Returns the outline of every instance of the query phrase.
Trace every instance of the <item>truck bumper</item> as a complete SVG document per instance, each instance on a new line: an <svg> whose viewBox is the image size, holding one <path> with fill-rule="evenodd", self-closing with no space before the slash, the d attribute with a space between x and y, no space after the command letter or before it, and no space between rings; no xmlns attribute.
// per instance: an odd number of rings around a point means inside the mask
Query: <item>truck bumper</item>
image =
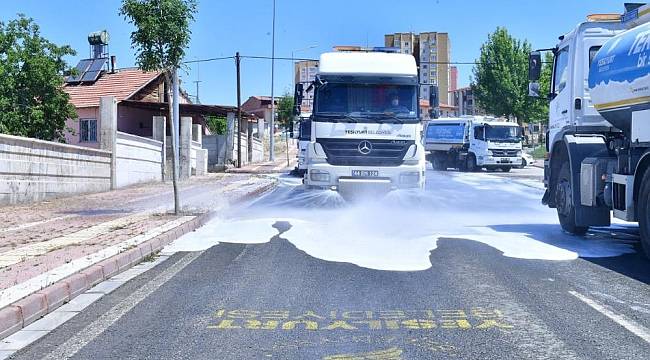
<svg viewBox="0 0 650 360"><path fill-rule="evenodd" d="M496 167L503 166L520 166L522 163L522 157L505 157L481 156L477 158L477 165L482 166L492 166Z"/></svg>
<svg viewBox="0 0 650 360"><path fill-rule="evenodd" d="M325 188L335 190L347 190L354 191L363 187L368 189L382 191L388 191L398 189L420 189L424 187L425 177L425 171L424 164L412 165L402 165L395 167L391 167L335 166L327 164L310 164L305 179L305 185L313 187ZM352 176L354 170L375 172L373 176L363 177Z"/></svg>

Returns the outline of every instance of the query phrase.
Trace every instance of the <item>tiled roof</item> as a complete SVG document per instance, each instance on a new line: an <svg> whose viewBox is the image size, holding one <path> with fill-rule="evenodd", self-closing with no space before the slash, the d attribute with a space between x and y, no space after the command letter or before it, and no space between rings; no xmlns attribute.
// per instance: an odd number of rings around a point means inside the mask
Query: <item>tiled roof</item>
<svg viewBox="0 0 650 360"><path fill-rule="evenodd" d="M103 73L95 83L87 85L81 84L66 84L63 89L69 94L71 103L77 108L95 107L99 105L100 97L105 96L115 96L118 102L125 100L156 78L161 73L153 72L145 72L141 70L132 68L128 69L121 69L114 73Z"/></svg>

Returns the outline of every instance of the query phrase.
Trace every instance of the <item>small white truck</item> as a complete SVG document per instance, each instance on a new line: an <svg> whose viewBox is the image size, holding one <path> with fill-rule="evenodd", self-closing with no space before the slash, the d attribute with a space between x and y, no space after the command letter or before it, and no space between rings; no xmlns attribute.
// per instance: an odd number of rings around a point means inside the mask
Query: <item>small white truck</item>
<svg viewBox="0 0 650 360"><path fill-rule="evenodd" d="M435 170L445 170L449 168L456 168L462 171L476 171L484 167L488 171L500 169L506 172L510 171L513 167L520 167L522 163L522 140L520 127L515 123L497 120L493 118L478 116L465 116L456 118L443 118L427 121L424 133L424 142L425 148L428 152L427 157Z"/></svg>
<svg viewBox="0 0 650 360"><path fill-rule="evenodd" d="M314 93L314 106L311 118L310 140L306 148L306 173L303 181L308 187L329 189L339 191L342 195L370 190L380 192L406 188L423 188L425 179L425 154L420 135L421 131L418 96L419 85L415 59L410 55L382 52L334 52L321 54L317 76L312 86Z"/></svg>

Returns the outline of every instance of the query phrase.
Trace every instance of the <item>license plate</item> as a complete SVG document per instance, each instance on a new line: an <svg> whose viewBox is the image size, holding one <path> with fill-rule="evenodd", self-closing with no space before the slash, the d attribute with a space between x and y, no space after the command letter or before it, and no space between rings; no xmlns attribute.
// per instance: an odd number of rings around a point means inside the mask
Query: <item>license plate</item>
<svg viewBox="0 0 650 360"><path fill-rule="evenodd" d="M379 172L376 170L352 170L352 176L355 177L377 177L379 176Z"/></svg>
<svg viewBox="0 0 650 360"><path fill-rule="evenodd" d="M501 160L500 163L511 163L511 161L507 159L503 159L505 160Z"/></svg>

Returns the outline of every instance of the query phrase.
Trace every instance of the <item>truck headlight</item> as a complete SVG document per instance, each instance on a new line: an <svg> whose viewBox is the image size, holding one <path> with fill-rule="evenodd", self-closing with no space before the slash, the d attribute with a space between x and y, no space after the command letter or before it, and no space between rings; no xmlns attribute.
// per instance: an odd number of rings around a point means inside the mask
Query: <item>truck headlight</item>
<svg viewBox="0 0 650 360"><path fill-rule="evenodd" d="M328 172L319 170L310 170L309 174L312 181L321 182L329 182L330 178L330 176Z"/></svg>
<svg viewBox="0 0 650 360"><path fill-rule="evenodd" d="M410 159L408 160L403 160L403 165L418 165L420 162L420 160L416 159Z"/></svg>
<svg viewBox="0 0 650 360"><path fill-rule="evenodd" d="M522 155L522 151L518 151L516 154L517 157L521 157Z"/></svg>
<svg viewBox="0 0 650 360"><path fill-rule="evenodd" d="M417 184L420 180L420 172L404 172L400 174L400 183L403 184Z"/></svg>

